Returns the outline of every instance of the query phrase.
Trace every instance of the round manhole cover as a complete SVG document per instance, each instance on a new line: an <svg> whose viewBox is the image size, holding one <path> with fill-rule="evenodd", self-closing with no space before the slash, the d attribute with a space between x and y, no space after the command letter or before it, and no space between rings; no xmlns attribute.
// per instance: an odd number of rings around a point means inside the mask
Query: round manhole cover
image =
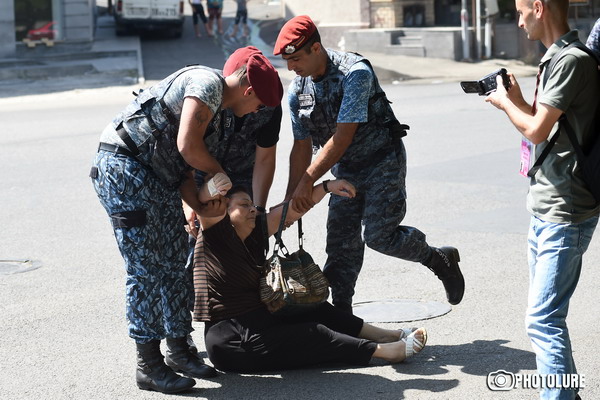
<svg viewBox="0 0 600 400"><path fill-rule="evenodd" d="M452 310L449 305L431 301L422 301L407 299L401 299L397 300L386 300L355 303L353 306L353 313L367 322L409 322L434 318L446 314Z"/></svg>
<svg viewBox="0 0 600 400"><path fill-rule="evenodd" d="M0 274L5 275L27 272L37 269L41 267L41 262L33 260L28 260L25 259L21 260L0 260Z"/></svg>

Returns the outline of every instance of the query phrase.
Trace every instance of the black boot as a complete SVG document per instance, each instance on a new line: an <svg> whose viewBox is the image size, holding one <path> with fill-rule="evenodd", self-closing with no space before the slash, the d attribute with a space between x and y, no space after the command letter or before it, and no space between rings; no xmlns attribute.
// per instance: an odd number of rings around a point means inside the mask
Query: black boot
<svg viewBox="0 0 600 400"><path fill-rule="evenodd" d="M167 338L166 364L173 369L173 370L195 378L208 378L217 376L216 370L210 366L206 365L198 355L190 351L190 347L187 341L187 337L181 338Z"/></svg>
<svg viewBox="0 0 600 400"><path fill-rule="evenodd" d="M460 259L459 253L457 249L453 247L443 247L439 248L432 248L433 252L430 260L423 264L435 273L442 282L445 288L448 302L454 305L459 304L463 298L465 287L464 279L459 267L458 263Z"/></svg>
<svg viewBox="0 0 600 400"><path fill-rule="evenodd" d="M190 352L194 353L192 354L197 354L198 352L197 346L196 345L192 338L191 334L188 334L186 338L187 343L189 347Z"/></svg>
<svg viewBox="0 0 600 400"><path fill-rule="evenodd" d="M156 340L145 344L136 344L137 348L137 363L136 380L139 388L145 390L152 390L164 393L175 393L188 390L196 384L195 380L178 375L164 363L163 356L160 352L160 341Z"/></svg>

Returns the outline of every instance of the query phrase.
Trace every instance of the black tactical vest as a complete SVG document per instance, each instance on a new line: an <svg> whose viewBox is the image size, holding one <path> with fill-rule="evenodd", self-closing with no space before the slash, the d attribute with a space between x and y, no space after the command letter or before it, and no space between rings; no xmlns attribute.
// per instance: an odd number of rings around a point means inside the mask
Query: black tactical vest
<svg viewBox="0 0 600 400"><path fill-rule="evenodd" d="M315 151L321 147L335 134L337 127L336 123L342 101L344 95L342 83L352 66L359 62L364 62L372 69L370 62L359 54L328 50L328 61L327 72L320 82L324 89L321 97L315 91L315 85L310 77L302 78L297 93L299 104L299 112L298 119L303 126L311 135ZM384 91L375 76L375 94L369 99L368 112L368 121L359 125L353 141L342 157L339 162L347 170L358 170L374 163L394 149L394 142L399 141L406 133L408 126L400 124L394 115Z"/></svg>

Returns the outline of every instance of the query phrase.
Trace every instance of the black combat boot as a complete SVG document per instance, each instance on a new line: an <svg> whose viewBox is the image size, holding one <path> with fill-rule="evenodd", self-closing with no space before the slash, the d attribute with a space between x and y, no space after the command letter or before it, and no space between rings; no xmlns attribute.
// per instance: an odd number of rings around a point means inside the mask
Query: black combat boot
<svg viewBox="0 0 600 400"><path fill-rule="evenodd" d="M431 271L435 273L442 282L445 288L448 302L454 305L459 304L463 298L465 287L464 279L459 267L458 263L460 259L459 253L457 249L453 247L443 247L439 248L432 248L433 252L430 260L423 264L428 267Z"/></svg>
<svg viewBox="0 0 600 400"><path fill-rule="evenodd" d="M186 337L180 338L167 338L166 364L173 369L173 370L195 378L208 378L217 376L216 370L210 366L206 365L199 356L191 351Z"/></svg>
<svg viewBox="0 0 600 400"><path fill-rule="evenodd" d="M160 341L156 340L145 344L136 344L137 348L137 363L136 380L139 388L145 390L152 390L164 393L176 393L188 390L196 384L195 380L178 375L164 363L163 356L160 352Z"/></svg>
<svg viewBox="0 0 600 400"><path fill-rule="evenodd" d="M191 334L188 334L186 338L187 343L189 347L190 352L194 353L192 354L197 354L198 352L197 346L196 345L192 338Z"/></svg>

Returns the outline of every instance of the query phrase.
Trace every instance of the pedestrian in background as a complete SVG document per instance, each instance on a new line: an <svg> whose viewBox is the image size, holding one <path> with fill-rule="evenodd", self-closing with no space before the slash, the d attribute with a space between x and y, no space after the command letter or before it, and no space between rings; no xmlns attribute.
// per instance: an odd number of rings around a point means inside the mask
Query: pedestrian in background
<svg viewBox="0 0 600 400"><path fill-rule="evenodd" d="M217 27L219 34L223 34L222 19L223 0L207 0L207 4L209 17L209 21L208 25L211 32L214 32L213 27L213 21L217 20L216 21Z"/></svg>
<svg viewBox="0 0 600 400"><path fill-rule="evenodd" d="M236 37L238 30L238 26L241 22L242 26L242 36L247 38L248 34L247 17L248 16L247 5L247 0L237 0L237 9L232 33L231 33L230 37Z"/></svg>
<svg viewBox="0 0 600 400"><path fill-rule="evenodd" d="M425 240L425 234L413 227L400 225L406 210L406 192L405 188L406 156L402 139L408 127L398 122L368 60L357 54L330 50L323 47L317 27L308 16L298 16L287 22L280 31L273 53L282 57L297 75L289 86L288 97L294 137L294 143L290 157L290 171L286 199L293 198L295 211L305 212L314 205L311 195L314 182L330 170L336 178L345 178L357 187L355 198L332 197L329 202L326 249L328 257L323 270L332 287L333 304L344 311L352 312L352 299L356 282L363 263L365 244L376 251L399 258L424 264L442 280L450 304L459 304L464 295L464 280L458 264L460 255L454 247L431 248ZM323 148L312 162L313 149Z"/></svg>
<svg viewBox="0 0 600 400"><path fill-rule="evenodd" d="M190 6L191 4L193 15L192 13L194 29L197 38L202 36L200 32L199 24L199 20L202 20L206 30L207 34L210 38L213 34L208 24L208 20L205 14L203 6L200 0L189 0Z"/></svg>
<svg viewBox="0 0 600 400"><path fill-rule="evenodd" d="M139 93L135 100L104 129L90 175L99 199L110 218L121 254L125 260L127 276L126 299L129 334L136 342L137 356L136 382L140 389L171 393L187 390L196 384L194 380L180 376L176 372L199 378L214 376L215 370L208 366L190 349L187 338L192 329L189 307L190 288L185 269L189 249L181 200L201 215L205 209L203 202L208 197L224 193L232 186L218 163L208 152L204 144L206 129L214 115L218 115L221 108L231 108L238 117L256 111L266 105L274 107L281 102L280 78L269 61L260 54L250 53L244 65L226 79L216 70L198 66L186 67L174 73L157 84ZM216 175L198 192L192 173L193 168ZM160 350L160 341L166 338L167 349L165 361Z"/></svg>
<svg viewBox="0 0 600 400"><path fill-rule="evenodd" d="M584 183L576 154L565 130L565 123L571 125L579 143L585 148L594 140L593 124L597 114L600 89L596 61L585 52L575 47L569 48L558 59L551 72L545 69L549 62L564 46L579 41L577 30L570 30L568 23L569 0L516 0L516 10L519 17L518 24L527 34L529 40L538 40L548 49L541 60L537 86L532 106L525 101L515 77L510 73L511 86L507 91L498 77L498 89L486 98L487 102L504 111L520 133L535 146L535 157L539 157L553 137L557 135L557 140L539 169L531 178L527 202L528 211L532 214L528 238L528 255L530 282L526 318L526 327L536 358L538 373L544 377L551 376L556 384L555 388L541 389L541 399L553 399L570 400L579 398L576 388L562 388L563 380L577 373L569 333L566 322L570 300L576 288L581 271L583 255L587 249L597 224L600 210L592 194ZM564 115L567 121L556 123Z"/></svg>
<svg viewBox="0 0 600 400"><path fill-rule="evenodd" d="M600 17L594 25L590 33L586 42L586 46L592 50L600 60Z"/></svg>

